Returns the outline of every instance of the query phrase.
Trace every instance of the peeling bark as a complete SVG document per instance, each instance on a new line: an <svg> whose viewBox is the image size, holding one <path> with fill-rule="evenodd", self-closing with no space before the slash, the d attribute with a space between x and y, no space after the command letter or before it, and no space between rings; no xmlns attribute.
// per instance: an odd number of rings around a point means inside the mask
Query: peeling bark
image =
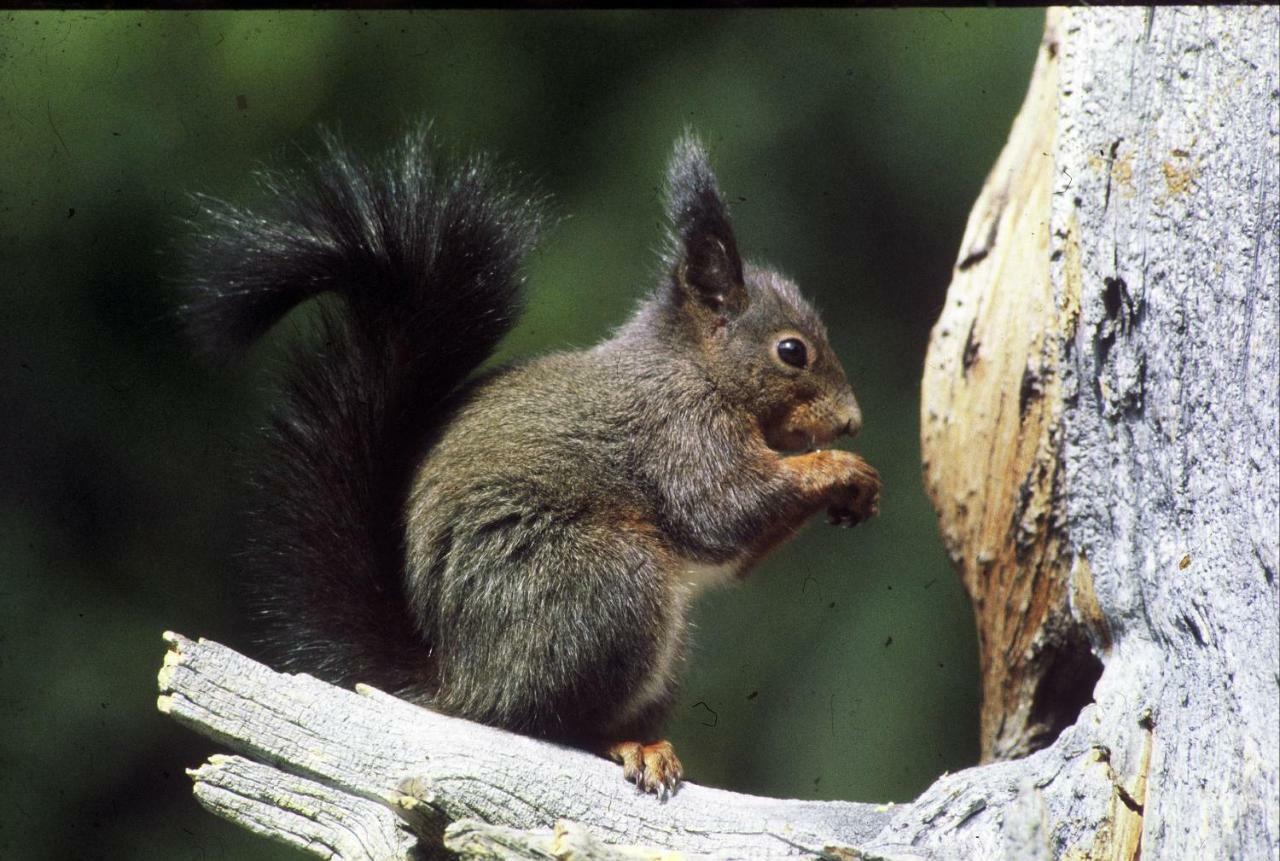
<svg viewBox="0 0 1280 861"><path fill-rule="evenodd" d="M1045 746L1076 718L1102 668L1091 650L1087 630L1070 613L1071 562L1061 501L1062 355L1078 310L1069 299L1057 302L1051 280L1051 207L1057 130L1060 13L1050 14L1030 88L1006 146L988 178L970 216L944 309L932 333L922 388L921 423L926 487L938 513L944 542L972 600L978 632L982 686L981 740L983 761L1020 756Z"/></svg>

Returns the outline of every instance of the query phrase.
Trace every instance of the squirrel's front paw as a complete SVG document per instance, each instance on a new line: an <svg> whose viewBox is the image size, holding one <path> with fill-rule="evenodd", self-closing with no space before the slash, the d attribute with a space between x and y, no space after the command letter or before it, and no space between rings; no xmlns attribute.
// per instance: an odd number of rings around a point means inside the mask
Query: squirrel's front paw
<svg viewBox="0 0 1280 861"><path fill-rule="evenodd" d="M878 507L881 484L877 471L855 454L848 464L850 468L837 493L837 499L828 509L828 523L835 525L851 527L871 518L879 513Z"/></svg>
<svg viewBox="0 0 1280 861"><path fill-rule="evenodd" d="M665 797L673 793L683 776L682 766L670 742L663 740L649 744L632 741L617 742L609 747L607 753L615 761L622 763L624 779L635 783L637 788Z"/></svg>

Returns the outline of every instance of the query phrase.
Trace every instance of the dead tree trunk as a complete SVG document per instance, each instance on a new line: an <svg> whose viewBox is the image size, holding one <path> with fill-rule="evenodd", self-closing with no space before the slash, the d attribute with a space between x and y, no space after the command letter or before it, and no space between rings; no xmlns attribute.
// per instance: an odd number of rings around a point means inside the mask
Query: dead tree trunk
<svg viewBox="0 0 1280 861"><path fill-rule="evenodd" d="M1280 47L1280 15L1274 7L1052 10L1028 97L970 220L946 304L931 341L922 401L926 483L938 509L943 535L975 604L982 651L984 765L942 778L911 805L884 806L761 799L689 786L666 803L630 792L610 766L590 756L425 712L369 690L358 696L303 677L280 676L220 646L171 636L160 709L251 757L218 757L192 773L201 803L247 827L331 858L410 858L440 840L471 858L646 858L671 849L699 857L1080 858L1276 858L1280 852L1280 319Z"/></svg>
<svg viewBox="0 0 1280 861"><path fill-rule="evenodd" d="M971 217L945 310L934 331L924 383L922 422L927 480L950 552L974 601L982 650L984 759L1005 759L1037 750L1073 723L1068 739L1090 738L1098 767L1117 786L1109 815L1093 814L1099 844L1132 858L1139 846L1182 857L1261 857L1276 852L1278 743L1277 502L1277 170L1278 17L1275 9L1156 8L1053 11L1032 87L1009 142ZM1081 840L1051 814L1059 851Z"/></svg>

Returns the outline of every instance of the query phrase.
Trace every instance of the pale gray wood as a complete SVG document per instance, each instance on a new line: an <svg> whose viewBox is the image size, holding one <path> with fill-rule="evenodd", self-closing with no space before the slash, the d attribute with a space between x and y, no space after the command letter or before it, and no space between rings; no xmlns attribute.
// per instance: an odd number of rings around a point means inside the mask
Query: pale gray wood
<svg viewBox="0 0 1280 861"><path fill-rule="evenodd" d="M1105 667L1091 704L1051 747L1023 759L969 770L937 782L892 824L885 835L946 857L1276 858L1280 853L1280 632L1277 549L1280 544L1280 337L1277 302L1280 18L1276 8L1073 8L1062 13L1054 44L1060 61L1051 254L1054 297L1063 312L1062 523L1073 561L1072 614L1087 625L1100 610L1106 633L1094 643ZM1006 273L1005 290L1019 290L1017 273Z"/></svg>
<svg viewBox="0 0 1280 861"><path fill-rule="evenodd" d="M350 861L373 858L403 861L419 858L417 839L386 806L244 758L215 755L204 765L190 771L197 800L206 808L261 835L322 857Z"/></svg>
<svg viewBox="0 0 1280 861"><path fill-rule="evenodd" d="M463 820L449 825L444 836L444 845L465 859L501 859L505 861L572 861L576 859L595 861L662 861L671 857L669 853L659 850L615 846L599 841L588 829L574 823L559 822L555 829L532 831L496 826L474 820ZM703 861L707 856L684 855L682 861Z"/></svg>
<svg viewBox="0 0 1280 861"><path fill-rule="evenodd" d="M1209 7L1075 10L1065 20L1053 225L1058 251L1053 280L1061 296L1079 290L1079 323L1068 349L1065 454L1068 529L1077 557L1089 561L1096 595L1114 639L1098 689L1099 741L1108 745L1117 768L1135 766L1145 740L1136 716L1150 711L1154 724L1142 844L1170 857L1263 858L1280 853L1280 634L1276 556L1280 545L1280 344L1278 290L1280 211L1280 12L1276 8ZM1078 281L1070 270L1078 244Z"/></svg>
<svg viewBox="0 0 1280 861"><path fill-rule="evenodd" d="M170 648L160 675L160 710L239 752L356 797L379 802L417 826L424 815L435 813L450 821L473 819L515 829L550 829L561 819L586 823L600 840L609 843L670 848L725 857L771 858L810 855L828 845L852 845L877 833L888 819L888 811L871 804L774 800L686 784L666 802L639 792L621 778L621 767L600 757L431 712L365 687L358 693L340 689L305 675L282 675L216 643L166 633Z"/></svg>
<svg viewBox="0 0 1280 861"><path fill-rule="evenodd" d="M1074 560L1072 613L1107 632L1095 644L1105 668L1090 704L1050 747L1026 757L944 776L913 803L885 810L866 804L759 799L688 784L668 802L634 793L611 763L586 754L430 713L373 691L345 692L306 677L279 675L216 644L169 635L170 651L161 675L161 710L254 759L356 800L375 802L419 834L448 821L472 821L450 833L475 845L536 846L563 819L600 847L572 857L616 858L618 844L726 858L816 857L975 858L1279 858L1280 852L1280 587L1276 582L1280 536L1280 336L1277 299L1280 162L1280 16L1275 8L1067 9L1051 35L1060 77L1051 213L1054 294L1062 309L1062 525ZM260 806L218 805L224 815L268 831L260 805L270 794L235 793ZM327 810L367 810L341 799ZM356 815L399 831L385 816Z"/></svg>

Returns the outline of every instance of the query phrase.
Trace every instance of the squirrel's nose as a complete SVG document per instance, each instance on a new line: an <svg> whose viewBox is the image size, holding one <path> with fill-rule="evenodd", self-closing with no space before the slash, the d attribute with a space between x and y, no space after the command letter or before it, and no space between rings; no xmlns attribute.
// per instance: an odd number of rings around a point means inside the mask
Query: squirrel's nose
<svg viewBox="0 0 1280 861"><path fill-rule="evenodd" d="M854 436L859 432L862 426L862 417L860 408L853 394L850 390L841 400L841 417L845 419L842 432L847 435Z"/></svg>

